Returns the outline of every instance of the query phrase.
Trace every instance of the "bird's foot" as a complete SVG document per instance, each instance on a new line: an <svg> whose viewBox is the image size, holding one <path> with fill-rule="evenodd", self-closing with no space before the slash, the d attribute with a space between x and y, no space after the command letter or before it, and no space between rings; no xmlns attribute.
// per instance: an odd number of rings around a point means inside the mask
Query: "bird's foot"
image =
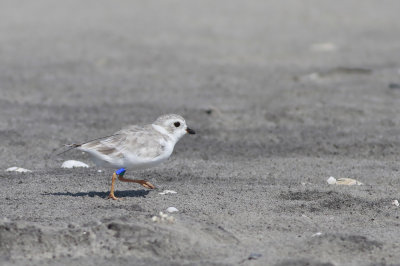
<svg viewBox="0 0 400 266"><path fill-rule="evenodd" d="M146 180L137 180L139 181L138 183L142 185L144 187L148 189L155 189L155 186Z"/></svg>
<svg viewBox="0 0 400 266"><path fill-rule="evenodd" d="M124 177L120 175L119 177L118 175L118 179L123 182L130 182L137 183L148 189L154 189L155 187L155 186L146 180L136 180L124 178Z"/></svg>
<svg viewBox="0 0 400 266"><path fill-rule="evenodd" d="M109 200L110 198L114 200L119 200L121 199L117 197L113 194L115 193L110 193L108 197Z"/></svg>

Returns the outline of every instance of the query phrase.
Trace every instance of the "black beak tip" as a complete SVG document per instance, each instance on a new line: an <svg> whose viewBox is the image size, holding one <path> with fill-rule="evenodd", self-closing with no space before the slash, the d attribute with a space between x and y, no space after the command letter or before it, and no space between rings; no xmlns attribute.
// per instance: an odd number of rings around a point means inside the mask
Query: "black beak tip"
<svg viewBox="0 0 400 266"><path fill-rule="evenodd" d="M188 134L195 134L195 131L189 128L186 129L186 130Z"/></svg>

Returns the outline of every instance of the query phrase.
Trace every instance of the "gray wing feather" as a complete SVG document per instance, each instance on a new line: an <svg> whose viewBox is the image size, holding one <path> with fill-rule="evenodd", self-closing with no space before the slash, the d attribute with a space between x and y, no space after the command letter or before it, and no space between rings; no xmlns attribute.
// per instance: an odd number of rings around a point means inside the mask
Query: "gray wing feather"
<svg viewBox="0 0 400 266"><path fill-rule="evenodd" d="M137 126L130 126L119 131L107 138L98 140L83 144L80 148L82 150L91 153L97 153L106 160L109 158L125 158L127 154L143 158L154 158L160 155L163 150L163 146L159 141L164 137L152 128L148 126L143 127Z"/></svg>

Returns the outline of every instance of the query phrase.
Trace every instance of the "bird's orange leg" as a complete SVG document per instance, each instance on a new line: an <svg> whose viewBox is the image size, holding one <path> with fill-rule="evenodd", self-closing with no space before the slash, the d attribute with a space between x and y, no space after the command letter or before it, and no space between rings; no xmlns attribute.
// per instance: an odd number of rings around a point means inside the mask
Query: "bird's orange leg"
<svg viewBox="0 0 400 266"><path fill-rule="evenodd" d="M108 199L118 200L120 198L115 197L114 192L114 185L117 178L117 174L114 172L112 177L112 181L110 193L108 197Z"/></svg>
<svg viewBox="0 0 400 266"><path fill-rule="evenodd" d="M131 182L140 184L146 188L150 189L154 189L155 187L154 185L149 182L145 180L137 180L127 179L125 178L121 175L119 175L118 178L120 181L125 182Z"/></svg>

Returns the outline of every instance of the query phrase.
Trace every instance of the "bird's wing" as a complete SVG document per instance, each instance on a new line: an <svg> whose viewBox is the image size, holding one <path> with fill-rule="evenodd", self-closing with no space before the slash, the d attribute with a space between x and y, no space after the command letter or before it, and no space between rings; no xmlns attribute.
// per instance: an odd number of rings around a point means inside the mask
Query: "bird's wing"
<svg viewBox="0 0 400 266"><path fill-rule="evenodd" d="M160 136L155 131L150 128L137 126L130 126L117 132L113 135L106 138L93 141L84 144L79 147L79 149L98 156L107 161L111 158L118 158L123 159L129 156L135 156L144 159L154 158L162 153L162 145L159 140Z"/></svg>
<svg viewBox="0 0 400 266"><path fill-rule="evenodd" d="M58 156L63 154L67 152L76 148L79 148L86 144L95 142L96 141L112 137L117 135L116 132L115 134L107 136L105 136L90 140L79 144L77 143L70 144L66 144L59 148L54 151L53 152L54 155L56 151L58 151L63 148L67 147L67 150L65 150L56 154Z"/></svg>
<svg viewBox="0 0 400 266"><path fill-rule="evenodd" d="M150 159L160 156L164 150L166 139L160 133L156 131L150 126L146 126L140 129L134 128L130 128L126 129L128 132L125 144L125 150L132 154L133 154L139 158L146 159Z"/></svg>

